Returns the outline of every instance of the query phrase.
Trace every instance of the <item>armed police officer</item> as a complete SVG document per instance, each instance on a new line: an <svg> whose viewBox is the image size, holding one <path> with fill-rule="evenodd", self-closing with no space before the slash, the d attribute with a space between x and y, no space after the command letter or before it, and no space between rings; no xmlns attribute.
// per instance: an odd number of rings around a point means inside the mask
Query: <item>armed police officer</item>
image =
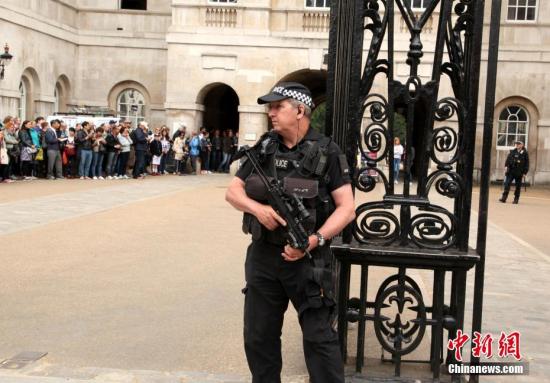
<svg viewBox="0 0 550 383"><path fill-rule="evenodd" d="M257 99L259 104L268 104L268 114L274 129L263 135L250 151L261 167L260 171L280 185L286 194L297 196L311 215L302 225L308 236L304 250L290 246L285 235L286 222L269 203L268 188L262 182L250 159L243 163L228 188L226 200L237 209L244 212L243 231L252 234L252 242L248 247L245 267L246 285L245 289L244 340L246 355L254 383L279 383L282 366L281 347L281 333L284 314L290 300L297 312L303 335L303 347L311 383L344 383L343 364L339 350L337 334L332 326L336 314L331 268L332 257L329 246L330 239L339 233L355 216L348 164L337 145L328 138L310 128L310 119L313 102L309 89L299 83L279 83L268 94Z"/></svg>
<svg viewBox="0 0 550 383"><path fill-rule="evenodd" d="M506 202L510 189L512 181L514 181L516 186L515 190L513 204L518 204L519 200L523 178L527 173L529 169L529 157L522 141L516 141L515 144L516 145L515 149L511 150L506 160L505 165L506 169L505 173L504 190L502 197L498 200L504 203Z"/></svg>

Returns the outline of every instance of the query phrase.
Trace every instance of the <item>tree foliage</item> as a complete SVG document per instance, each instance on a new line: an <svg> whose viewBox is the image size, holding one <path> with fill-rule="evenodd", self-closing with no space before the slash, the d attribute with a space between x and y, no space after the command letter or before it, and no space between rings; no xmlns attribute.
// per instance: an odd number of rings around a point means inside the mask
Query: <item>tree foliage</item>
<svg viewBox="0 0 550 383"><path fill-rule="evenodd" d="M406 120L404 116L398 113L394 113L394 137L399 137L401 144L405 145L406 141Z"/></svg>
<svg viewBox="0 0 550 383"><path fill-rule="evenodd" d="M326 103L324 102L322 103L316 107L312 114L311 119L311 125L315 131L325 134L325 129L326 107Z"/></svg>

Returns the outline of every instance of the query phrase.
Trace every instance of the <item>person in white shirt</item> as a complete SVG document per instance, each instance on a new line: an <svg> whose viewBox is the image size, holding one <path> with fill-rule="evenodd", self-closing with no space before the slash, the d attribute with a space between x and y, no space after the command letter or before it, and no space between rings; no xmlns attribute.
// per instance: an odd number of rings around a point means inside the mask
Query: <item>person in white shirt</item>
<svg viewBox="0 0 550 383"><path fill-rule="evenodd" d="M395 137L394 140L393 162L394 180L396 185L398 183L400 166L401 158L404 152L404 148L403 147L400 143L400 141L399 137Z"/></svg>

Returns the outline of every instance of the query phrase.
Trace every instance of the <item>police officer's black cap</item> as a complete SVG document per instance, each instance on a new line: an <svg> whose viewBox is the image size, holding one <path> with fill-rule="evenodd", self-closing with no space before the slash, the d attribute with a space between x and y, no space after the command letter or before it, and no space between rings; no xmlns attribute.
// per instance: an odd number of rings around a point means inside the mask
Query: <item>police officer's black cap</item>
<svg viewBox="0 0 550 383"><path fill-rule="evenodd" d="M276 101L278 101L290 98L294 99L303 103L309 107L313 109L314 105L310 90L302 84L294 82L281 82L274 86L271 91L267 94L257 99L258 104L264 104Z"/></svg>
<svg viewBox="0 0 550 383"><path fill-rule="evenodd" d="M524 145L523 141L517 140L516 139L515 144L519 144Z"/></svg>

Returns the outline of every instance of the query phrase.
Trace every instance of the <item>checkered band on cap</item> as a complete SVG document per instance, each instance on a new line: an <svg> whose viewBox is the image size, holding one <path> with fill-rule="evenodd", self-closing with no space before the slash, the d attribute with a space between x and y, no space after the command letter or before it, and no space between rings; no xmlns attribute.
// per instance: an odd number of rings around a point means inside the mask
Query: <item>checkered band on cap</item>
<svg viewBox="0 0 550 383"><path fill-rule="evenodd" d="M286 97L292 98L303 103L309 107L313 109L314 105L312 98L308 95L296 90L288 89L282 86L278 86L273 89L272 92Z"/></svg>

